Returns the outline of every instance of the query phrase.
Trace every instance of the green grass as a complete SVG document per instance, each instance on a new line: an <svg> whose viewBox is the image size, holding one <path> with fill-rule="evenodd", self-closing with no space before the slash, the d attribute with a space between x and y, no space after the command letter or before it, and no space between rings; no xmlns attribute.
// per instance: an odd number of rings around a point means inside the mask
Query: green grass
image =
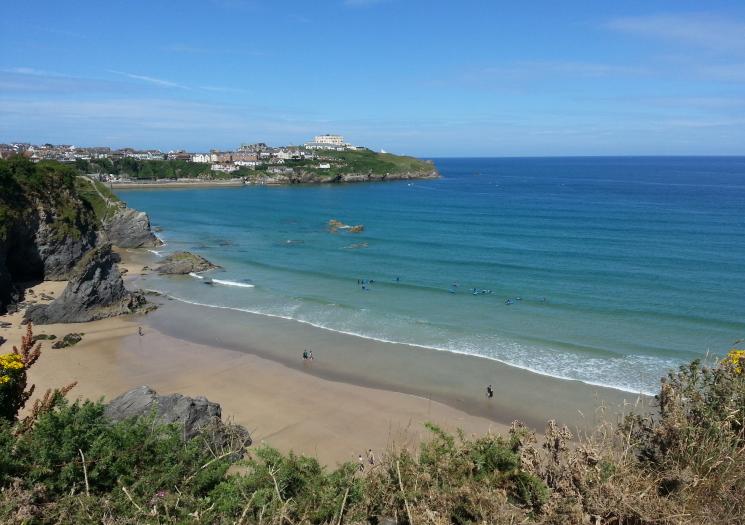
<svg viewBox="0 0 745 525"><path fill-rule="evenodd" d="M431 163L412 157L395 155L388 153L377 153L368 149L363 150L347 150L343 151L323 150L316 152L317 158L313 160L286 161L285 166L309 172L328 179L332 179L349 174L365 174L382 175L408 173L428 173L434 171L435 167ZM322 169L317 166L322 163L330 163L330 168Z"/></svg>
<svg viewBox="0 0 745 525"><path fill-rule="evenodd" d="M77 193L82 200L90 205L98 221L102 221L110 217L117 208L110 202L120 202L119 198L111 192L105 184L81 177L75 179L75 186ZM110 203L100 197L99 192L107 199L109 199Z"/></svg>

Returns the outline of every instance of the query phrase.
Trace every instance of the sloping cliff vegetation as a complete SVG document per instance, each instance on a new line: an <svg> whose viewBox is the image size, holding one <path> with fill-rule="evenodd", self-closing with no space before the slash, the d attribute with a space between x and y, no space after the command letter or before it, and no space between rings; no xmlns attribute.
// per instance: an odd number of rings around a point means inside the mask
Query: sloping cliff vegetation
<svg viewBox="0 0 745 525"><path fill-rule="evenodd" d="M265 445L249 451L234 473L227 470L245 451L246 436L217 443L207 427L187 439L184 424L162 424L156 412L112 421L104 404L88 401L66 402L63 389L51 391L20 420L17 413L25 403L26 371L40 355L29 345L0 357L0 395L8 408L0 418L0 521L6 523L80 523L355 524L634 524L745 523L745 438L743 423L745 415L745 351L733 351L725 360L707 367L696 361L673 372L662 383L653 408L638 407L614 424L604 424L574 440L570 431L550 421L541 440L517 422L507 436L489 434L479 437L453 436L431 425L432 438L417 450L393 448L362 470L351 462L329 470L310 457L283 454Z"/></svg>

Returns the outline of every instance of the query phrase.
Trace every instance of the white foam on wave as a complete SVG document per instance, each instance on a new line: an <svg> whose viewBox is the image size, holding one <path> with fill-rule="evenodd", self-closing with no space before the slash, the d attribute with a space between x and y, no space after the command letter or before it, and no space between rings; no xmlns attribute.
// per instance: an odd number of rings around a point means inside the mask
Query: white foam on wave
<svg viewBox="0 0 745 525"><path fill-rule="evenodd" d="M159 257L163 257L162 253L159 251L155 250L147 249L148 252L152 253L157 256Z"/></svg>
<svg viewBox="0 0 745 525"><path fill-rule="evenodd" d="M214 283L223 285L228 286L240 287L245 288L254 288L255 286L256 285L245 283L237 282L226 280L212 279L213 284Z"/></svg>
<svg viewBox="0 0 745 525"><path fill-rule="evenodd" d="M199 279L204 279L204 277L194 272L189 272L189 274L188 275L194 278Z"/></svg>
<svg viewBox="0 0 745 525"><path fill-rule="evenodd" d="M551 373L522 364L475 352L455 348L420 344L409 342L397 341L330 327L322 324L285 315L270 313L244 308L202 303L182 298L168 294L169 297L181 302L197 306L235 311L274 318L278 318L297 322L328 331L389 344L397 344L426 349L440 351L486 359L544 376L567 381L576 381L591 385L618 390L634 394L654 395L654 391L632 387L624 384L607 383L573 377L555 373Z"/></svg>

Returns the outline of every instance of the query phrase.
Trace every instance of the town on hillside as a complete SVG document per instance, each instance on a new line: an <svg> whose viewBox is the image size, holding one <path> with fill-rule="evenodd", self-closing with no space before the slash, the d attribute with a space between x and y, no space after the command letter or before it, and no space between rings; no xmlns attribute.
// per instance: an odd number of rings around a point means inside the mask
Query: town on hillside
<svg viewBox="0 0 745 525"><path fill-rule="evenodd" d="M244 144L232 151L211 150L207 152L190 152L183 150L164 152L156 149L138 150L131 148L112 149L108 147L81 147L63 144L55 145L51 144L35 145L27 143L0 144L0 158L8 158L15 155L22 155L33 161L50 160L71 163L78 161L96 161L107 159L114 161L128 158L140 161L156 161L175 160L209 165L211 171L223 174L237 172L242 168L255 169L265 167L274 167L269 171L280 173L286 161L317 161L315 168L322 170L331 168L331 164L325 161L322 151L346 151L365 150L366 148L347 143L342 135L325 134L315 136L312 140L298 146L271 147L262 142L250 144Z"/></svg>

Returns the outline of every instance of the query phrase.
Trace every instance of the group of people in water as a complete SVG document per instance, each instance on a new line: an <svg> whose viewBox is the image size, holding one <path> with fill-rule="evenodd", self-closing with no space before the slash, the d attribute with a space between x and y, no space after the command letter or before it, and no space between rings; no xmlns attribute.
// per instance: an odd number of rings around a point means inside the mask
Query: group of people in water
<svg viewBox="0 0 745 525"><path fill-rule="evenodd" d="M368 291L372 288L369 287L376 282L372 279L357 279L357 283L359 287L360 286L363 291Z"/></svg>
<svg viewBox="0 0 745 525"><path fill-rule="evenodd" d="M375 283L375 280L371 279L357 279L357 285L360 286L363 291L371 291L371 285ZM490 289L482 289L473 287L469 289L470 293L475 296L480 295L490 295L495 293ZM504 302L505 305L512 305L517 302L522 301L522 297L507 298ZM455 294L459 286L459 282L453 282L448 290L448 293ZM539 302L546 302L546 297L538 298ZM400 277L397 276L395 280L396 284L400 282Z"/></svg>
<svg viewBox="0 0 745 525"><path fill-rule="evenodd" d="M302 354L303 360L313 360L314 358L312 350L305 349Z"/></svg>

